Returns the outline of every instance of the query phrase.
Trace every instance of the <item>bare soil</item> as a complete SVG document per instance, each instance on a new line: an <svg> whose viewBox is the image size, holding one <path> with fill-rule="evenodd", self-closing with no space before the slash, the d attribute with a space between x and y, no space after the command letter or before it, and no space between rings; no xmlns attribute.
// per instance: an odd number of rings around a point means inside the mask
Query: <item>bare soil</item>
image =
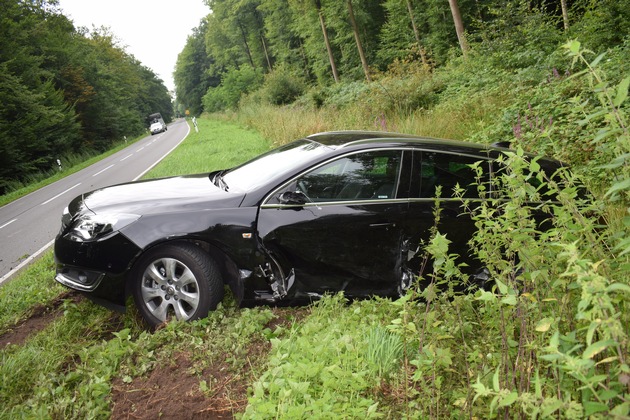
<svg viewBox="0 0 630 420"><path fill-rule="evenodd" d="M193 419L232 419L238 413L242 413L247 405L247 392L257 373L261 369L271 346L269 340L257 339L250 343L245 360L237 367L227 361L231 354L224 354L217 358L215 363L200 374L194 372L193 355L186 352L175 354L165 363L159 364L148 376L134 379L129 383L124 383L122 379L115 379L112 385L112 419L154 419L158 418L184 420ZM265 326L273 330L279 326L288 326L295 319L306 315L307 309L277 309L273 312L277 315ZM207 387L204 393L201 389L201 384L204 380Z"/></svg>
<svg viewBox="0 0 630 420"><path fill-rule="evenodd" d="M67 300L71 300L75 303L79 303L84 298L80 293L72 291L68 291L59 295L52 301L46 305L35 305L29 317L19 322L12 328L8 331L0 335L0 350L11 344L21 345L31 336L41 331L57 318L63 314L62 304Z"/></svg>

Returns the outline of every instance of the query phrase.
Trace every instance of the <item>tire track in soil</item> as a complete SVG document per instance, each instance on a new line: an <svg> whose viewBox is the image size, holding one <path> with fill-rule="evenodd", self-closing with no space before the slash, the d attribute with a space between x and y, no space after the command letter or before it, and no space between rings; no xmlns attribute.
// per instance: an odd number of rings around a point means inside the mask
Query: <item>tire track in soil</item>
<svg viewBox="0 0 630 420"><path fill-rule="evenodd" d="M34 306L28 318L20 321L13 327L4 333L0 335L0 351L10 345L21 345L30 337L36 334L44 329L57 318L63 314L63 305L65 301L70 300L76 305L84 299L82 295L77 292L72 291L68 291L62 293L50 302L46 304L39 304Z"/></svg>
<svg viewBox="0 0 630 420"><path fill-rule="evenodd" d="M261 370L271 348L271 341L261 338L256 338L250 344L246 352L247 356L237 368L227 361L231 354L222 354L214 364L207 368L199 375L194 375L192 353L182 352L175 354L165 362L159 363L156 368L145 377L134 378L131 383L124 383L121 378L116 378L112 385L112 419L154 419L159 418L185 420L202 419L232 419L238 413L242 413L247 405L247 390L255 376L255 372ZM277 316L265 326L273 330L279 326L287 327L305 317L309 312L306 308L280 309L272 309ZM206 381L210 390L205 393L200 390L200 381Z"/></svg>

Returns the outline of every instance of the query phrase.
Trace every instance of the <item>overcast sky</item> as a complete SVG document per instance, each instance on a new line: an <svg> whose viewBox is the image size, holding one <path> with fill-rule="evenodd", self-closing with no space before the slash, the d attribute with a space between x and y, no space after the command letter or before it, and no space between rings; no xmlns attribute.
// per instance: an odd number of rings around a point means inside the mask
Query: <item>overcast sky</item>
<svg viewBox="0 0 630 420"><path fill-rule="evenodd" d="M126 46L126 51L134 56L144 65L150 68L162 79L169 90L175 90L172 74L178 56L192 31L211 10L200 0L58 0L63 14L74 22L75 27L84 26L91 30L93 25L97 27L108 26L116 37Z"/></svg>

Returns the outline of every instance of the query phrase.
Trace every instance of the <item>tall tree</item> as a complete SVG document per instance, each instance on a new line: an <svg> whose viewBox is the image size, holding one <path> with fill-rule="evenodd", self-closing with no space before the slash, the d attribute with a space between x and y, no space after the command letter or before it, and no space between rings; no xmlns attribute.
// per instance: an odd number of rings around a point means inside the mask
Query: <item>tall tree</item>
<svg viewBox="0 0 630 420"><path fill-rule="evenodd" d="M321 4L321 0L315 0L315 5L319 19L319 21L323 35L326 48L334 80L337 84L340 81L334 57L332 50L331 44L328 37L328 30L326 26Z"/></svg>
<svg viewBox="0 0 630 420"><path fill-rule="evenodd" d="M349 17L353 31L356 44L359 55L365 76L367 81L371 82L369 67L367 62L363 48L359 34L359 30L356 21L352 5L352 0L347 0L347 4Z"/></svg>
<svg viewBox="0 0 630 420"><path fill-rule="evenodd" d="M309 67L309 61L304 49L304 38L295 28L294 22L298 19L290 5L288 0L261 0L261 5L257 8L262 12L266 39L269 39L269 49L272 55L276 60L293 69L298 69L309 79L312 73Z"/></svg>
<svg viewBox="0 0 630 420"><path fill-rule="evenodd" d="M338 70L347 80L358 80L366 77L366 70L368 63L374 63L379 39L379 34L385 20L385 13L380 0L373 0L353 1L350 5L347 0L342 2L337 0L322 0L322 7L330 33L335 34L331 39L331 44L341 53L337 63Z"/></svg>
<svg viewBox="0 0 630 420"><path fill-rule="evenodd" d="M58 66L53 53L59 46L72 42L73 27L65 17L58 16L53 4L28 4L15 0L1 0L0 21L0 194L4 193L14 182L22 180L34 173L51 168L55 159L72 150L80 138L79 125L76 121L74 109L65 102L63 93L55 84L55 71Z"/></svg>
<svg viewBox="0 0 630 420"><path fill-rule="evenodd" d="M450 7L453 19L455 26L457 37L459 41L460 47L464 56L466 56L469 48L465 36L465 31L463 22L457 0L448 0Z"/></svg>
<svg viewBox="0 0 630 420"><path fill-rule="evenodd" d="M266 41L264 37L264 21L259 9L261 0L205 0L212 11L211 17L212 23L208 28L208 36L206 40L210 51L225 50L227 46L229 50L215 57L219 65L226 67L231 66L238 67L243 64L247 64L253 68L270 68L271 60L266 51Z"/></svg>
<svg viewBox="0 0 630 420"><path fill-rule="evenodd" d="M423 65L427 66L428 63L420 37L420 33L415 21L412 4L411 5L411 0L406 0L406 4L412 26L413 31L421 58Z"/></svg>
<svg viewBox="0 0 630 420"><path fill-rule="evenodd" d="M302 40L301 47L309 63L309 74L312 73L321 84L328 84L331 79L337 82L341 81L337 65L337 61L340 54L338 50L331 42L335 37L335 33L329 28L323 5L321 0L288 0L289 6L295 18L292 24L292 27L295 33L299 33Z"/></svg>
<svg viewBox="0 0 630 420"><path fill-rule="evenodd" d="M563 24L565 32L569 30L569 20L568 11L567 0L560 0L562 13L563 20Z"/></svg>

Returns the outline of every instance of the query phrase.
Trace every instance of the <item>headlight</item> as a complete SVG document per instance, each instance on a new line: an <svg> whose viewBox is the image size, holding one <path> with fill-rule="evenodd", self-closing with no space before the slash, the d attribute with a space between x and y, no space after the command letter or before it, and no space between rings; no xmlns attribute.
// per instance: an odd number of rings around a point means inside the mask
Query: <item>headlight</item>
<svg viewBox="0 0 630 420"><path fill-rule="evenodd" d="M62 214L61 225L61 232L65 231L65 230L70 224L72 220L72 217L69 211L69 207L65 207Z"/></svg>
<svg viewBox="0 0 630 420"><path fill-rule="evenodd" d="M82 242L94 240L109 233L116 231L136 221L141 216L130 214L112 214L100 215L85 215L76 219L66 235L66 237L73 241Z"/></svg>

